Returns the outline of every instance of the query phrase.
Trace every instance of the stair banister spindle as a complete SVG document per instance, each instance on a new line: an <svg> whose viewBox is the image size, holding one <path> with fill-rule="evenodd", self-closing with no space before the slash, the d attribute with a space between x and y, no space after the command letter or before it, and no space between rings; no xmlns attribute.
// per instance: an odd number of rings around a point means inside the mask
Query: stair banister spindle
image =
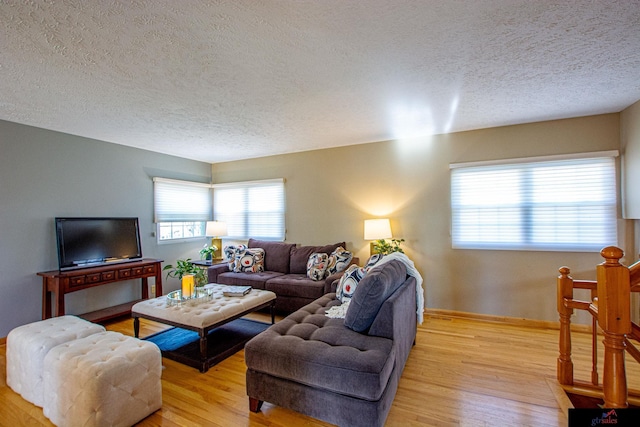
<svg viewBox="0 0 640 427"><path fill-rule="evenodd" d="M597 361L598 359L597 354L597 350L598 328L597 317L592 315L592 361L591 382L594 386L598 386L598 372ZM592 305L597 304L597 289L591 289L590 293Z"/></svg>
<svg viewBox="0 0 640 427"><path fill-rule="evenodd" d="M565 266L559 268L560 275L557 279L557 309L559 314L560 326L559 351L559 356L557 360L557 374L559 383L563 385L573 385L573 363L571 359L571 317L573 313L573 308L569 308L565 303L565 301L573 299L573 280L570 276L570 269Z"/></svg>

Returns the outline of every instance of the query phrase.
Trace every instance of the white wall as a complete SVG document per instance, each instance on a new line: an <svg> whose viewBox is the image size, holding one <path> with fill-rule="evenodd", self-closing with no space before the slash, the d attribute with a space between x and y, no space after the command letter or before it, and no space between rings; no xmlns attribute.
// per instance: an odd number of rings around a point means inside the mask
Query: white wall
<svg viewBox="0 0 640 427"><path fill-rule="evenodd" d="M576 279L595 278L595 265L602 261L598 253L452 250L449 235L449 163L554 154L620 149L620 113L481 130L407 141L389 141L212 165L7 122L0 121L0 319L0 338L15 326L41 319L41 280L35 273L57 267L53 218L57 216L139 216L141 224L144 255L171 262L184 257L196 258L202 243L157 246L153 235L152 175L193 180L223 182L280 177L286 178L287 204L287 241L305 244L318 244L342 241L364 261L368 256L368 243L363 238L363 219L385 216L391 218L394 236L406 238L405 249L425 277L427 307L551 321L558 320L555 308L555 280L560 266L568 265ZM76 314L136 298L139 286L124 282L67 295L68 312ZM637 259L637 247L633 221L619 220L619 245L628 253L625 262ZM177 289L177 281L165 281L165 291ZM622 114L625 120L637 123L639 116Z"/></svg>
<svg viewBox="0 0 640 427"><path fill-rule="evenodd" d="M282 177L286 178L287 218L287 241L303 244L322 244L346 240L363 262L369 257L369 242L363 240L363 221L368 218L387 217L391 219L394 236L406 238L405 249L425 278L427 307L512 317L556 321L556 279L560 265L568 265L576 279L595 279L595 267L601 260L599 253L452 250L449 233L450 221L450 163L619 149L619 113L480 130L406 141L389 141L212 165L213 179L215 183ZM625 221L620 220L620 244L625 250L629 238Z"/></svg>
<svg viewBox="0 0 640 427"><path fill-rule="evenodd" d="M638 219L640 219L640 100L626 109L621 114L621 148L623 156L622 166L623 214L624 217L634 221L628 221L630 224L630 230L633 234L635 243L630 253L637 256L640 252L640 226L638 226ZM640 322L640 295L637 293L632 293L632 320L637 323Z"/></svg>
<svg viewBox="0 0 640 427"><path fill-rule="evenodd" d="M0 296L0 337L5 337L13 327L41 319L42 280L35 273L58 268L53 218L57 216L139 216L144 256L160 258L171 264L179 257L196 258L204 240L187 244L157 245L154 235L152 177L156 176L210 182L210 164L170 156L8 122L0 121ZM112 284L70 294L66 297L67 313L78 314L140 298L139 281ZM177 289L177 282L164 280L164 291Z"/></svg>
<svg viewBox="0 0 640 427"><path fill-rule="evenodd" d="M622 165L623 177L622 182L624 191L623 194L623 213L625 218L634 219L640 219L640 191L634 191L640 182L640 100L622 112L621 117L621 147L623 154L623 160Z"/></svg>

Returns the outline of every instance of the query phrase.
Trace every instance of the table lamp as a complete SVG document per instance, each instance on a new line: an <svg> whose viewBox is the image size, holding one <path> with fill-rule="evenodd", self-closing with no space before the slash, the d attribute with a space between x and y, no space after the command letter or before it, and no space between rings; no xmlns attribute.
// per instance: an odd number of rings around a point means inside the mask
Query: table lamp
<svg viewBox="0 0 640 427"><path fill-rule="evenodd" d="M389 219L370 219L364 221L364 240L373 240L370 243L370 255L377 253L374 246L376 240L383 240L392 237L392 234Z"/></svg>
<svg viewBox="0 0 640 427"><path fill-rule="evenodd" d="M222 236L227 236L227 225L225 222L217 221L207 221L206 226L205 235L208 237L212 237L211 244L217 247L217 249L212 255L212 261L218 260L222 260L222 242L220 238Z"/></svg>

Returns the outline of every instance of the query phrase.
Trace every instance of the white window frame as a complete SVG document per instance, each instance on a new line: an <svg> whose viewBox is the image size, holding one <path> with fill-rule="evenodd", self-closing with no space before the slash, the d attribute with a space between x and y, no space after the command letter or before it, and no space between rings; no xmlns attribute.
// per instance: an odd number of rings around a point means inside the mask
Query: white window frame
<svg viewBox="0 0 640 427"><path fill-rule="evenodd" d="M226 238L233 240L245 240L251 238L263 240L284 241L286 232L285 219L285 212L286 206L284 178L217 184L213 184L213 203L215 220L225 222L227 226L228 234Z"/></svg>
<svg viewBox="0 0 640 427"><path fill-rule="evenodd" d="M158 244L186 242L205 237L205 223L212 218L212 205L211 184L154 177L154 221L156 225L156 236ZM172 229L171 237L165 239L164 234L165 229Z"/></svg>
<svg viewBox="0 0 640 427"><path fill-rule="evenodd" d="M619 152L615 151L482 162L451 164L451 236L453 249L526 250L580 252L599 252L604 246L617 245L617 202L618 198L616 160Z"/></svg>

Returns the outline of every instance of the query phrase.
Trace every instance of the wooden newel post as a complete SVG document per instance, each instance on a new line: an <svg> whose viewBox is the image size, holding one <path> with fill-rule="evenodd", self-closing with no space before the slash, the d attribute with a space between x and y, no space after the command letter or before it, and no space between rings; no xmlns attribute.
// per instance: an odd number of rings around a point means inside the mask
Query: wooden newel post
<svg viewBox="0 0 640 427"><path fill-rule="evenodd" d="M566 307L564 303L565 299L573 299L573 279L569 276L570 270L568 267L564 266L559 269L560 275L557 279L557 308L559 315L560 326L559 349L559 356L557 360L557 377L560 384L565 385L573 385L573 364L571 358L571 340L570 321L574 309Z"/></svg>
<svg viewBox="0 0 640 427"><path fill-rule="evenodd" d="M625 367L625 335L631 332L630 313L630 270L619 262L624 254L622 250L616 247L607 247L601 250L601 254L605 261L597 266L598 316L598 322L604 333L604 361L603 384L604 404L605 408L624 408L628 406L627 397L627 387Z"/></svg>

